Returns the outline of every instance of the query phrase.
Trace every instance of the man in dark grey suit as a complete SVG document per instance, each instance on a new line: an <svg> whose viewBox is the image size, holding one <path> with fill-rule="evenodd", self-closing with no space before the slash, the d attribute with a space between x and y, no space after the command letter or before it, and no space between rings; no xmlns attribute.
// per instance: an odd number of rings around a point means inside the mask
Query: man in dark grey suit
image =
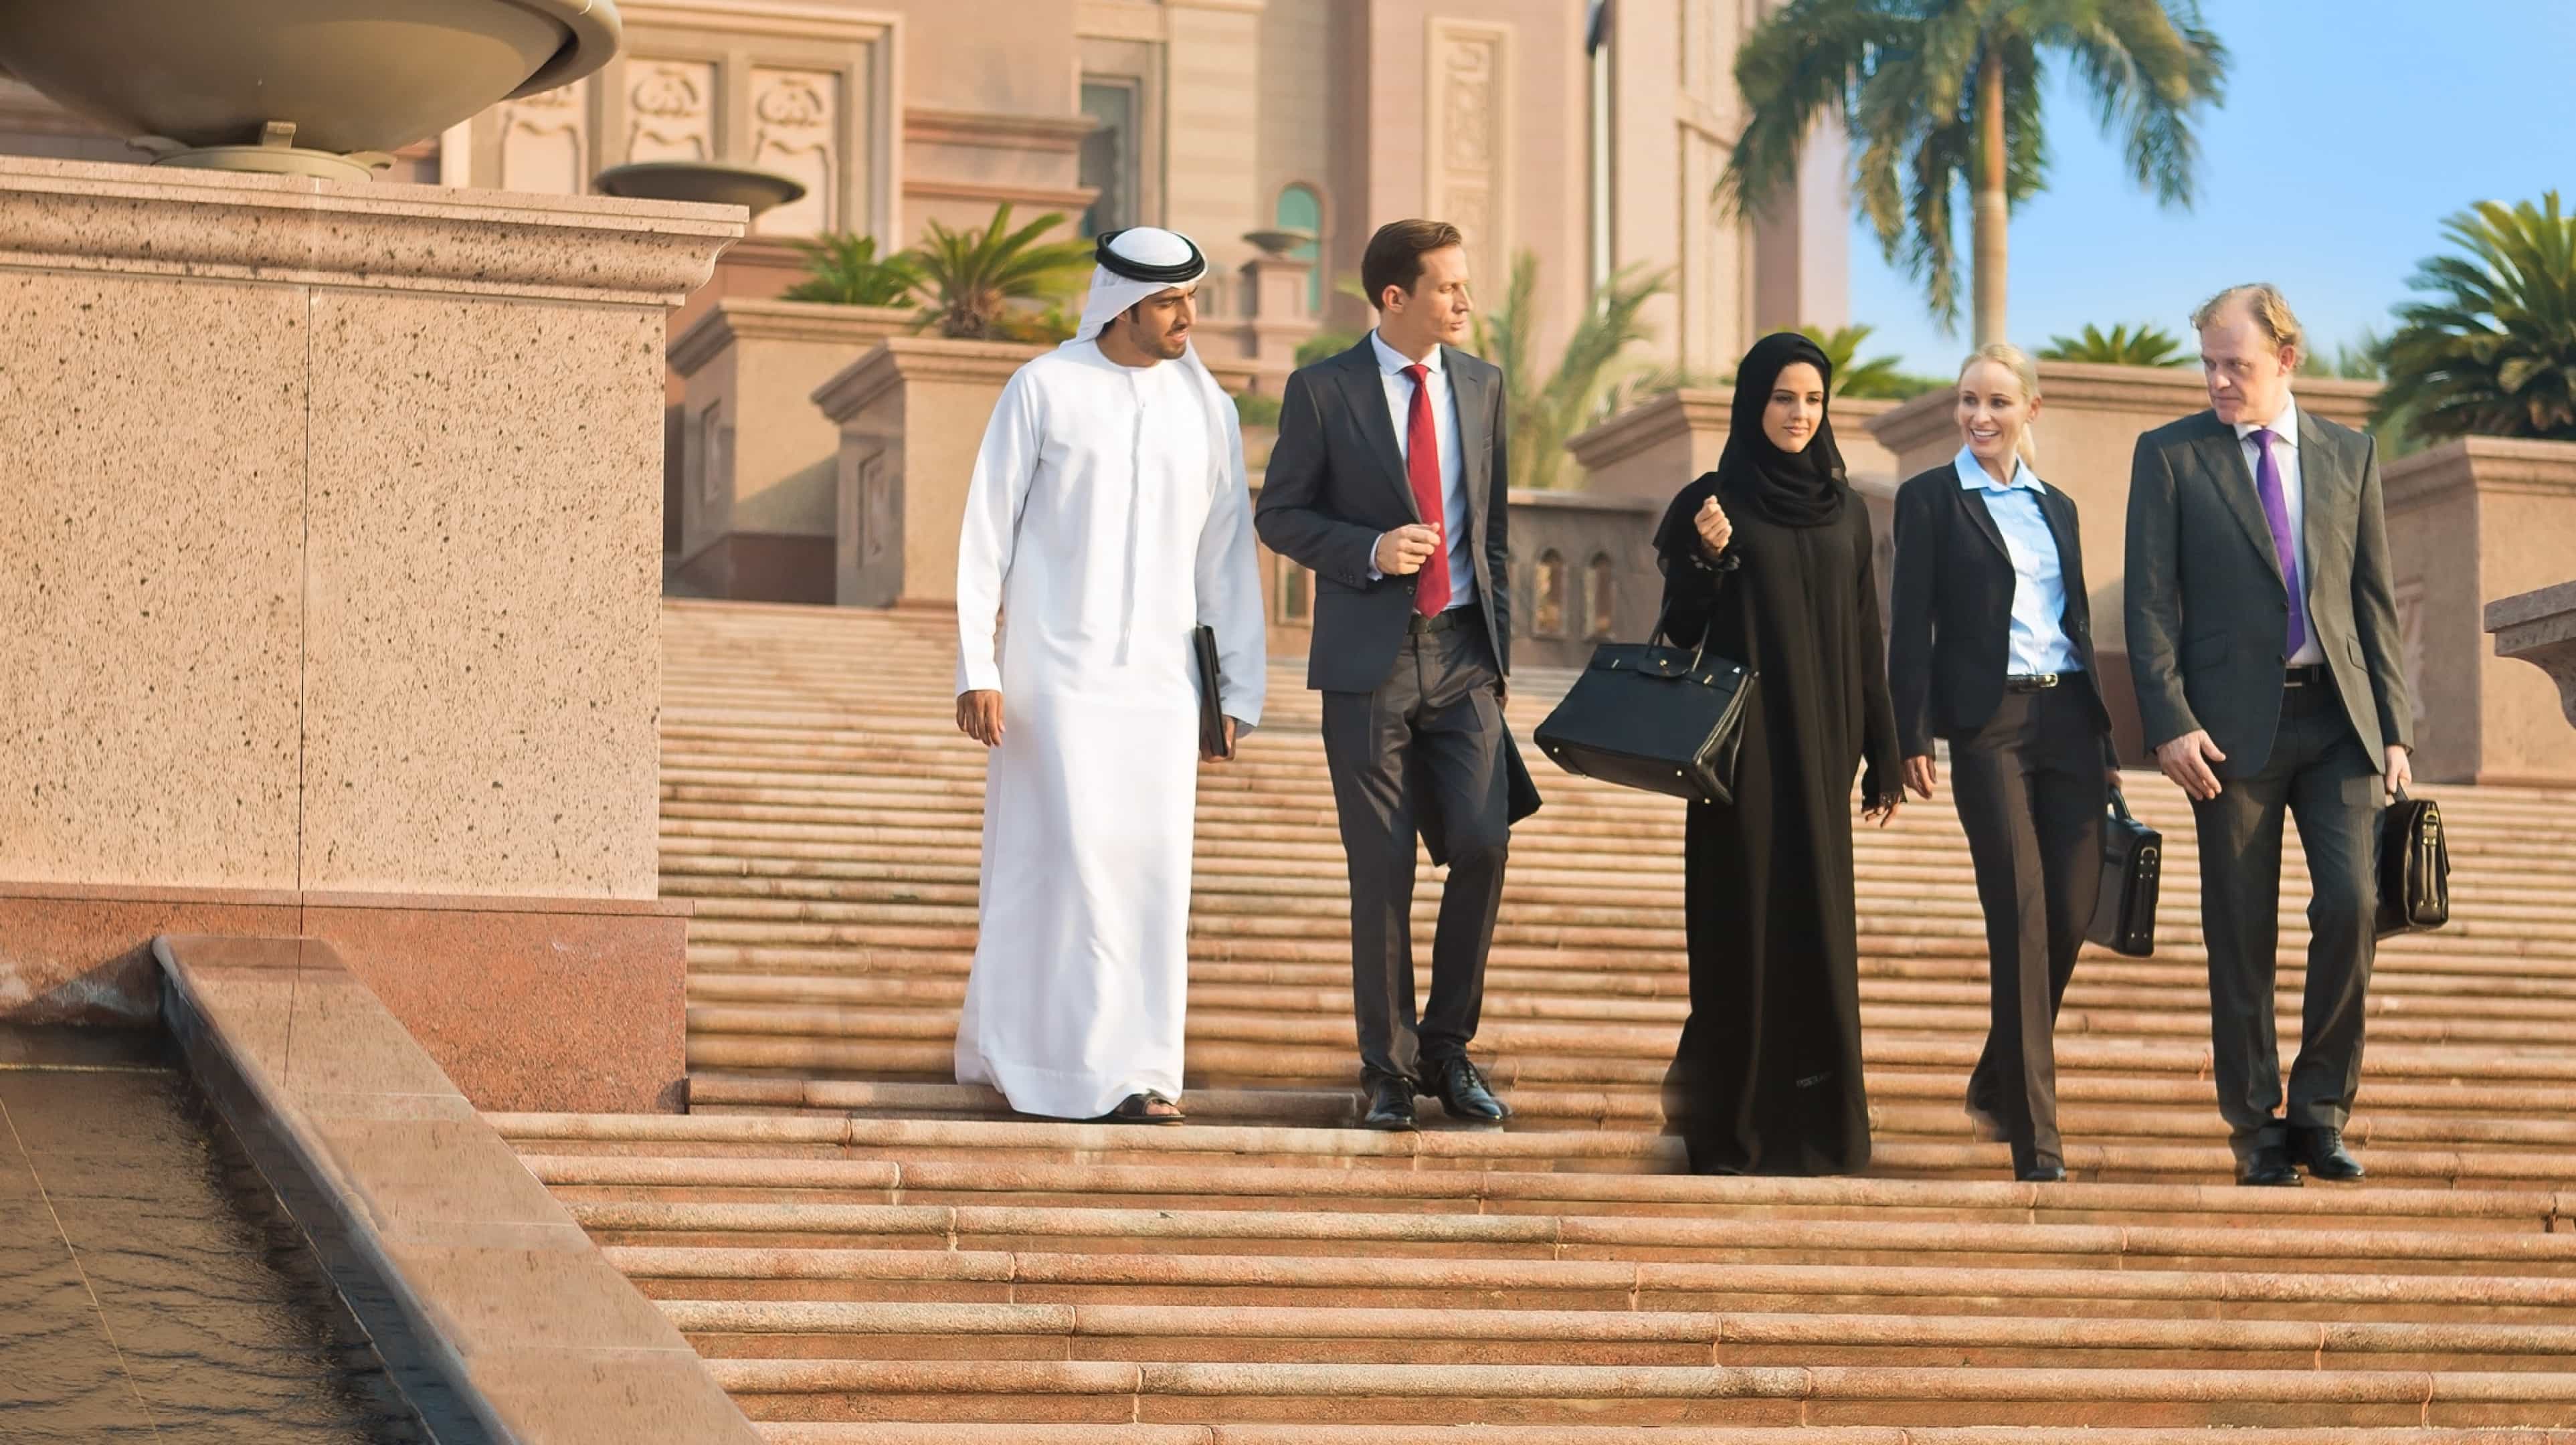
<svg viewBox="0 0 2576 1445"><path fill-rule="evenodd" d="M1322 729L1351 881L1355 1005L1369 1128L1413 1129L1416 1090L1437 1096L1454 1119L1495 1126L1508 1116L1465 1053L1478 1025L1485 964L1503 885L1510 818L1510 747L1501 716L1510 640L1503 387L1498 369L1460 350L1471 309L1462 236L1449 224L1410 219L1380 228L1364 253L1362 273L1380 322L1356 347L1290 377L1255 522L1264 542L1317 575L1308 685L1324 693ZM1450 867L1434 937L1432 990L1418 1021L1409 924L1418 833Z"/></svg>
<svg viewBox="0 0 2576 1445"><path fill-rule="evenodd" d="M2375 440L2297 408L2289 387L2304 345L2296 321L2276 289L2261 284L2224 291L2195 314L2212 409L2142 435L2135 453L2127 527L2125 620L2141 720L2163 771L2194 799L2212 1006L2213 1072L2244 1185L2298 1185L2298 1164L2320 1179L2359 1179L2364 1171L2340 1141L2358 1085L2374 938L2376 827L2384 797L2410 780L2411 706L2402 670ZM2274 1014L2279 878L2285 812L2296 818L2314 882L2300 1052L2290 1074L2285 1118Z"/></svg>

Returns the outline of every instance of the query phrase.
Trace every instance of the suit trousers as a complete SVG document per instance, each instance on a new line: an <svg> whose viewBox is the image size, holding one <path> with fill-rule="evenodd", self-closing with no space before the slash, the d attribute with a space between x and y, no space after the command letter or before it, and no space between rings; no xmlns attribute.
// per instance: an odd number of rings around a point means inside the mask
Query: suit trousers
<svg viewBox="0 0 2576 1445"><path fill-rule="evenodd" d="M1989 945L1990 1032L1968 1086L1968 1108L1990 1120L2011 1146L2016 1171L2063 1163L2056 1113L2053 1027L2099 892L2107 784L2090 680L2077 673L2056 689L2003 695L1992 718L1972 736L1951 739L1952 795L1967 838Z"/></svg>
<svg viewBox="0 0 2576 1445"><path fill-rule="evenodd" d="M2220 1110L2240 1159L2253 1147L2283 1145L2290 1127L2343 1127L2349 1117L2361 1068L2367 989L2375 951L2375 854L2382 785L2378 761L2369 756L2332 685L2323 681L2287 688L2270 758L2261 772L2224 782L2218 798L2195 804L2212 1014L2213 1066ZM2279 894L2285 816L2295 816L2313 884L2300 1049L2289 1080L2286 1120L2274 1114L2284 1100L2274 1013Z"/></svg>
<svg viewBox="0 0 2576 1445"><path fill-rule="evenodd" d="M1474 604L1450 614L1458 624L1445 631L1407 635L1389 678L1372 693L1324 692L1321 730L1347 859L1351 902L1355 1012L1364 1078L1426 1079L1426 1066L1463 1056L1479 1024L1486 957L1499 909L1509 837L1499 674ZM1410 927L1418 838L1425 827L1437 827L1447 846L1449 868L1433 939L1431 991L1418 1020Z"/></svg>

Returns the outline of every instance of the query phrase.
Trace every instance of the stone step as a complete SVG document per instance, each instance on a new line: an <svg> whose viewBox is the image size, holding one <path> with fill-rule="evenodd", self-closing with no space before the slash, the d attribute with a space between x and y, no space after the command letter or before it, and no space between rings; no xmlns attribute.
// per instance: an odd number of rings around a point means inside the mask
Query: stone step
<svg viewBox="0 0 2576 1445"><path fill-rule="evenodd" d="M798 1074L732 1074L710 1072L691 1075L689 1099L694 1110L722 1110L730 1106L834 1112L880 1117L935 1116L1005 1117L1010 1113L1000 1093L984 1085L863 1079L837 1080ZM2387 1139L2373 1132L2374 1120L2402 1114L2435 1115L2445 1127L2466 1124L2473 1133L2480 1119L2535 1119L2557 1126L2576 1114L2576 1089L2374 1082L2350 1132L2357 1138ZM1361 1108L1357 1088L1207 1086L1186 1091L1190 1117L1209 1123L1280 1123L1324 1127L1354 1127ZM1514 1088L1509 1098L1518 1119L1659 1124L1658 1090L1647 1084L1611 1090L1529 1084ZM2068 1074L2058 1084L2061 1107L2174 1105L2204 1116L2212 1106L2205 1080L2136 1075ZM1935 1106L1958 1122L1961 1085L1948 1071L1881 1068L1870 1073L1869 1090L1873 1104Z"/></svg>
<svg viewBox="0 0 2576 1445"><path fill-rule="evenodd" d="M1540 769L1549 807L1518 830L1479 1055L1521 1112L1509 1131L1453 1129L1433 1103L1411 1136L1354 1130L1346 885L1311 695L1292 660L1273 666L1271 714L1238 763L1200 775L1186 1127L1158 1129L1027 1120L950 1078L954 1015L974 948L984 759L948 719L954 620L936 613L676 602L666 613L662 861L666 896L690 900L691 1116L494 1115L532 1168L714 1364L770 1440L895 1445L1903 1445L2111 1445L2545 1445L2576 1408L2576 1214L2576 920L2562 896L2576 853L2562 793L2442 788L2458 924L2384 946L2373 983L2370 1067L2353 1127L2370 1184L2239 1190L2208 1095L2207 987L2189 806L2151 772L2127 779L2132 804L2168 837L2157 957L2085 956L2059 1024L2060 1090L2073 1184L2013 1183L2002 1146L1975 1141L1957 1100L1988 1023L1982 917L1948 800L1856 834L1864 1037L1876 1149L1866 1178L1694 1179L1658 1127L1660 1080L1688 1001L1680 934L1680 805ZM2308 886L2293 848L2280 913L2284 1050L2295 1047ZM1517 677L1510 719L1524 737L1571 676ZM1427 934L1442 879L1422 868L1414 917Z"/></svg>
<svg viewBox="0 0 2576 1445"><path fill-rule="evenodd" d="M2129 1224L2025 1224L2005 1230L1987 1224L1866 1219L1823 1220L1233 1209L1147 1209L618 1199L567 1201L572 1216L604 1246L903 1249L1282 1256L1653 1261L1969 1269L2078 1268L2121 1271L2266 1269L2277 1272L2509 1275L2576 1283L2576 1234L2493 1231L2276 1229Z"/></svg>
<svg viewBox="0 0 2576 1445"><path fill-rule="evenodd" d="M1385 1445L1386 1431L1378 1425L1225 1423L991 1424L967 1422L762 1422L756 1426L771 1445ZM1422 1437L1446 1445L2054 1445L2058 1438L2026 1426L1738 1426L1450 1424ZM2566 1435L2535 1427L2308 1426L2234 1427L2218 1438L2228 1445L2576 1445ZM2086 1445L2210 1445L2214 1437L2200 1426L2091 1426L2081 1436Z"/></svg>
<svg viewBox="0 0 2576 1445"><path fill-rule="evenodd" d="M798 1040L818 1049L845 1042L954 1040L955 1011L944 1007L837 1007L825 1005L702 1004L688 1009L691 1031L707 1040ZM2576 1063L2554 1047L2562 1036L2551 1020L2465 1019L2393 1012L2374 1016L2369 1029L2375 1050L2443 1053L2447 1045L2472 1061L2492 1058L2527 1076L2555 1078L2576 1074ZM1478 1053L1502 1059L1584 1057L1670 1060L1680 1020L1659 1025L1498 1017L1479 1028ZM1247 1043L1309 1049L1325 1056L1322 1077L1338 1078L1358 1053L1350 1017L1317 1009L1294 1014L1200 1007L1187 1014L1186 1033L1192 1049ZM2059 1058L2097 1037L2113 1048L2135 1048L2154 1040L2190 1048L2208 1035L2208 1018L2184 1011L2067 1009L2056 1026ZM1865 1051L1875 1034L1903 1033L1982 1041L1990 1021L1986 1008L1863 1002L1861 1024ZM2285 1030L2285 1049L2295 1047L2295 1035Z"/></svg>
<svg viewBox="0 0 2576 1445"><path fill-rule="evenodd" d="M2037 1369L2023 1368L1331 1364L1208 1364L1184 1362L777 1360L714 1359L709 1371L755 1419L908 1419L1100 1422L1256 1421L1333 1423L1362 1418L1382 1427L1434 1425L1505 1411L1516 1423L1759 1424L1893 1424L1926 1419L2076 1428L2133 1420L2145 1409L2170 1420L2218 1426L2300 1423L2560 1426L2576 1421L2576 1374L2494 1371Z"/></svg>
<svg viewBox="0 0 2576 1445"><path fill-rule="evenodd" d="M2167 1223L2198 1227L2489 1230L2559 1234L2576 1229L2576 1194L2557 1191L2380 1187L2261 1190L2201 1184L2029 1184L1996 1177L1954 1180L1716 1177L1509 1169L1400 1171L1317 1166L1173 1162L1128 1164L926 1160L900 1148L815 1155L784 1145L747 1153L714 1141L676 1141L650 1153L551 1153L547 1140L526 1140L526 1166L566 1201L666 1199L771 1202L809 1196L840 1202L1276 1209L1677 1216L1686 1218L1885 1219L2015 1226L2026 1223Z"/></svg>
<svg viewBox="0 0 2576 1445"><path fill-rule="evenodd" d="M1446 1126L1434 1108L1420 1132L1392 1134L1310 1127L1201 1125L1166 1127L958 1119L873 1119L808 1113L664 1116L497 1115L495 1124L516 1140L549 1152L647 1152L676 1145L755 1152L790 1144L818 1150L903 1149L936 1159L989 1161L1324 1165L1365 1169L1547 1169L1636 1173L1676 1173L1684 1164L1677 1140L1639 1130L1473 1130ZM2369 1148L2366 1164L2379 1184L2421 1187L2554 1189L2576 1181L2565 1151L2447 1146ZM2223 1182L2233 1177L2233 1161L2215 1131L2192 1145L2108 1144L2068 1139L2064 1162L2076 1178L2109 1182ZM1874 1146L1871 1173L1891 1177L2000 1177L2010 1172L2007 1151L2000 1144L1898 1140Z"/></svg>
<svg viewBox="0 0 2576 1445"><path fill-rule="evenodd" d="M1848 1314L1682 1311L1655 1312L1084 1304L896 1303L875 1301L665 1298L657 1301L666 1317L710 1358L1107 1360L1227 1363L1364 1363L1398 1347L1413 1364L1834 1366L2102 1367L2261 1370L2420 1369L2427 1358L2462 1360L2491 1369L2556 1371L2576 1349L2576 1325Z"/></svg>

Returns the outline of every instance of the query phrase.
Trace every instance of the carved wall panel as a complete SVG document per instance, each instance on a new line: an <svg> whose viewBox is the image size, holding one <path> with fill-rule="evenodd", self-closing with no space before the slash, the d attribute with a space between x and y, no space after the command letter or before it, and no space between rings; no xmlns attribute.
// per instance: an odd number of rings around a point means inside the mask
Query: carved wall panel
<svg viewBox="0 0 2576 1445"><path fill-rule="evenodd" d="M1430 24L1427 137L1429 215L1455 223L1465 235L1472 278L1488 295L1499 290L1508 271L1512 248L1509 184L1511 157L1512 32L1508 27L1435 19Z"/></svg>
<svg viewBox="0 0 2576 1445"><path fill-rule="evenodd" d="M840 75L830 71L755 67L751 74L752 139L749 164L791 176L805 184L807 193L796 202L773 209L756 219L754 233L772 235L808 235L831 227L838 212L836 142L840 126Z"/></svg>
<svg viewBox="0 0 2576 1445"><path fill-rule="evenodd" d="M591 151L588 109L584 101L588 86L584 84L538 93L498 106L500 173L494 184L506 190L578 195L588 189Z"/></svg>
<svg viewBox="0 0 2576 1445"><path fill-rule="evenodd" d="M625 160L629 162L672 161L708 161L716 159L717 66L710 62L652 60L635 62L627 71Z"/></svg>

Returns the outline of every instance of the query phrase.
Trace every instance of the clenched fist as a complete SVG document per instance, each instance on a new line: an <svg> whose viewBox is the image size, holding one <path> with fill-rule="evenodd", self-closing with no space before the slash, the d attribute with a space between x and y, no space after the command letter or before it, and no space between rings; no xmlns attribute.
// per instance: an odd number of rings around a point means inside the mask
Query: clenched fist
<svg viewBox="0 0 2576 1445"><path fill-rule="evenodd" d="M1422 524L1411 524L1388 532L1379 539L1374 556L1375 565L1381 574L1389 576L1409 576L1419 572L1440 546L1441 536L1437 529Z"/></svg>
<svg viewBox="0 0 2576 1445"><path fill-rule="evenodd" d="M1714 496L1706 499L1694 518L1695 527L1706 551L1712 558L1722 553L1731 539L1731 522Z"/></svg>

